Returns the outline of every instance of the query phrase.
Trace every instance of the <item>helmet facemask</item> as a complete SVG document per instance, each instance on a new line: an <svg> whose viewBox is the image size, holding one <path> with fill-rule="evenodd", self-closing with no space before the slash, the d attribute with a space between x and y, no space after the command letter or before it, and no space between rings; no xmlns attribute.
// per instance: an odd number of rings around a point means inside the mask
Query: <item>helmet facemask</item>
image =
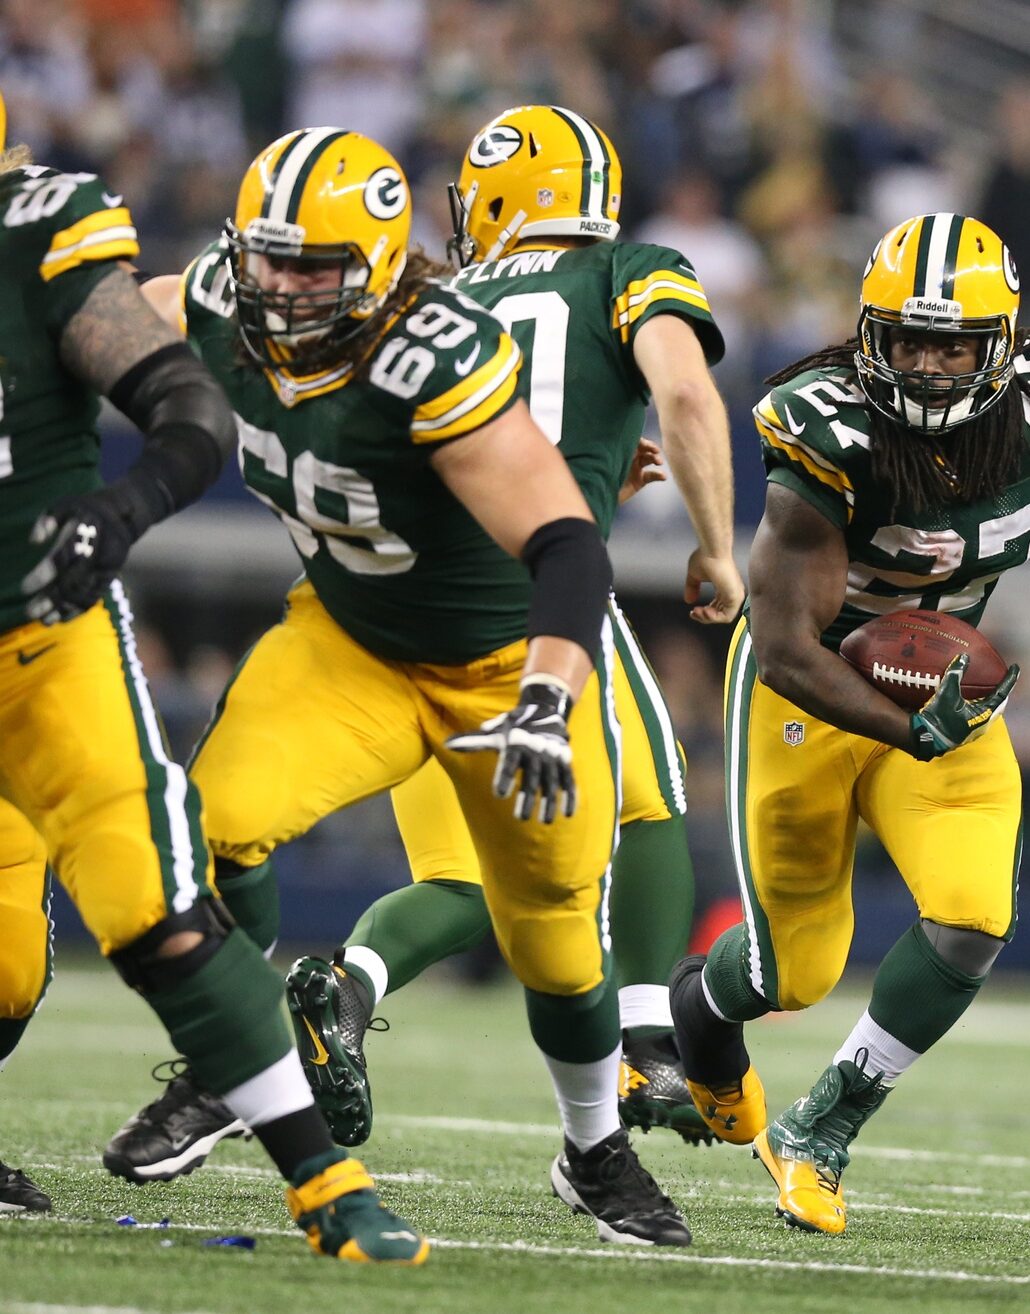
<svg viewBox="0 0 1030 1314"><path fill-rule="evenodd" d="M255 219L242 234L230 220L225 228L230 250L230 269L242 341L251 357L263 367L286 368L297 374L313 373L338 363L341 346L357 333L382 301L367 290L371 267L360 248L352 242L304 247L304 230L298 226ZM258 269L261 256L270 261L287 260L318 267L335 266L339 271L339 286L322 289L292 292L271 292L261 287Z"/></svg>
<svg viewBox="0 0 1030 1314"><path fill-rule="evenodd" d="M1013 375L1013 344L1008 319L1004 316L975 320L961 319L961 307L956 303L938 302L931 312L907 303L900 314L871 306L863 307L858 326L859 349L854 358L860 383L871 405L887 418L919 433L940 434L983 414L1000 399ZM892 364L891 333L900 327L913 332L978 339L977 369L954 374L901 370Z"/></svg>
<svg viewBox="0 0 1030 1314"><path fill-rule="evenodd" d="M453 234L446 244L447 254L458 270L462 269L473 263L476 252L476 243L468 231L468 220L472 202L478 189L478 182L472 182L467 200L457 183L448 183L448 198L451 214Z"/></svg>

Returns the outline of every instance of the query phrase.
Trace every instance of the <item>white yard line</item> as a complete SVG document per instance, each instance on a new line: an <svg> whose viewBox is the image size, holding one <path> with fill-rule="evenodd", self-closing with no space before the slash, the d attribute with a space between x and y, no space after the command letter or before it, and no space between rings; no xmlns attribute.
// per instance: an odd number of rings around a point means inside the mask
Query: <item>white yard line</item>
<svg viewBox="0 0 1030 1314"><path fill-rule="evenodd" d="M496 1135L543 1136L554 1138L561 1135L557 1124L524 1123L443 1116L426 1116L379 1114L380 1124L417 1128ZM879 1147L863 1144L857 1152L862 1157L902 1161L907 1160L932 1163L945 1162L996 1168L1010 1168L1020 1171L1030 1168L1030 1157L1013 1155L997 1155L912 1149L893 1147Z"/></svg>
<svg viewBox="0 0 1030 1314"><path fill-rule="evenodd" d="M880 1276L925 1281L1022 1287L1030 1285L1030 1275L998 1274L927 1268L912 1268L816 1261L798 1261L732 1256L707 1256L674 1249L617 1245L587 1248L519 1242L480 1241L429 1237L431 1245L439 1250L460 1250L569 1259L682 1264L705 1268L731 1268L796 1272L843 1273L867 1277ZM15 1304L7 1307L11 1314L147 1314L131 1308L98 1306ZM296 1230L248 1226L246 1233L253 1236L279 1236L303 1240ZM162 1238L172 1237L177 1232L214 1232L210 1226L195 1224L173 1224L162 1230ZM82 1226L96 1227L93 1222Z"/></svg>

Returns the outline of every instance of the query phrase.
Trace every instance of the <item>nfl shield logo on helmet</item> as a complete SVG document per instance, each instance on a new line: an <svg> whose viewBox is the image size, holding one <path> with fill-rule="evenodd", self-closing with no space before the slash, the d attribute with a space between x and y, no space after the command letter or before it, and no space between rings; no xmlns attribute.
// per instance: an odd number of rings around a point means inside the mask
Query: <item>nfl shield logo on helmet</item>
<svg viewBox="0 0 1030 1314"><path fill-rule="evenodd" d="M788 721L784 723L784 729L783 734L785 743L791 746L795 746L799 745L804 741L805 733L805 724L799 721Z"/></svg>
<svg viewBox="0 0 1030 1314"><path fill-rule="evenodd" d="M542 207L550 207L554 205L554 191L550 188L539 188L537 192L537 203Z"/></svg>

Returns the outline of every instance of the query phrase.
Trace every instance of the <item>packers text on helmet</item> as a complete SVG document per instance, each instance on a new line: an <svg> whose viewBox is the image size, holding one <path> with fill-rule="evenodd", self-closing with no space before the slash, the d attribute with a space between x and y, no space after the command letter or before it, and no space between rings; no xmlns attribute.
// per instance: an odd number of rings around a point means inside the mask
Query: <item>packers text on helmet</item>
<svg viewBox="0 0 1030 1314"><path fill-rule="evenodd" d="M917 216L894 227L876 246L865 269L861 291L856 364L859 381L871 405L891 419L917 431L940 433L980 415L999 400L1013 375L1014 336L1019 303L1019 280L1010 251L992 230L974 218L948 213ZM890 344L902 329L917 336L927 334L975 339L977 368L959 373L932 374L893 367Z"/></svg>
<svg viewBox="0 0 1030 1314"><path fill-rule="evenodd" d="M622 168L611 141L600 129L577 113L555 106L522 106L503 112L478 132L467 150L458 183L449 187L455 234L449 246L460 265L496 259L510 251L517 242L534 237L584 237L614 241L619 231L618 215L621 201Z"/></svg>
<svg viewBox="0 0 1030 1314"><path fill-rule="evenodd" d="M246 171L239 192L235 218L226 222L233 286L241 336L250 355L261 364L304 374L330 367L339 359L339 346L359 331L395 288L405 265L411 225L411 206L408 185L399 164L383 147L361 134L328 126L287 133L261 152ZM262 262L286 262L303 271L339 271L329 288L319 279L317 290L271 291L262 286Z"/></svg>

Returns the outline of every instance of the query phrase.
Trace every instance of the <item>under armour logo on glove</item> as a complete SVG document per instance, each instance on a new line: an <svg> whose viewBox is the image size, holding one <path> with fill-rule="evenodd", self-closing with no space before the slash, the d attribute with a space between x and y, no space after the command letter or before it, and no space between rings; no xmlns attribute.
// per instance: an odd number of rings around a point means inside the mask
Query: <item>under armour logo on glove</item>
<svg viewBox="0 0 1030 1314"><path fill-rule="evenodd" d="M94 605L110 584L125 561L135 536L123 511L123 498L112 487L63 499L38 518L30 534L31 543L48 545L46 552L21 582L21 591L27 597L26 612L29 617L49 625L74 618Z"/></svg>
<svg viewBox="0 0 1030 1314"><path fill-rule="evenodd" d="M513 811L519 820L530 820L539 797L539 819L549 825L556 816L560 796L563 816L572 817L577 804L567 723L572 701L566 690L542 681L523 685L519 704L510 712L488 720L475 731L450 737L446 742L448 747L459 752L495 751L499 755L493 781L493 792L500 798L510 798L518 778L520 784Z"/></svg>
<svg viewBox="0 0 1030 1314"><path fill-rule="evenodd" d="M74 553L79 556L86 557L92 557L94 550L94 543L99 532L97 526L92 524L80 523L77 527L76 533L77 537L74 546Z"/></svg>

